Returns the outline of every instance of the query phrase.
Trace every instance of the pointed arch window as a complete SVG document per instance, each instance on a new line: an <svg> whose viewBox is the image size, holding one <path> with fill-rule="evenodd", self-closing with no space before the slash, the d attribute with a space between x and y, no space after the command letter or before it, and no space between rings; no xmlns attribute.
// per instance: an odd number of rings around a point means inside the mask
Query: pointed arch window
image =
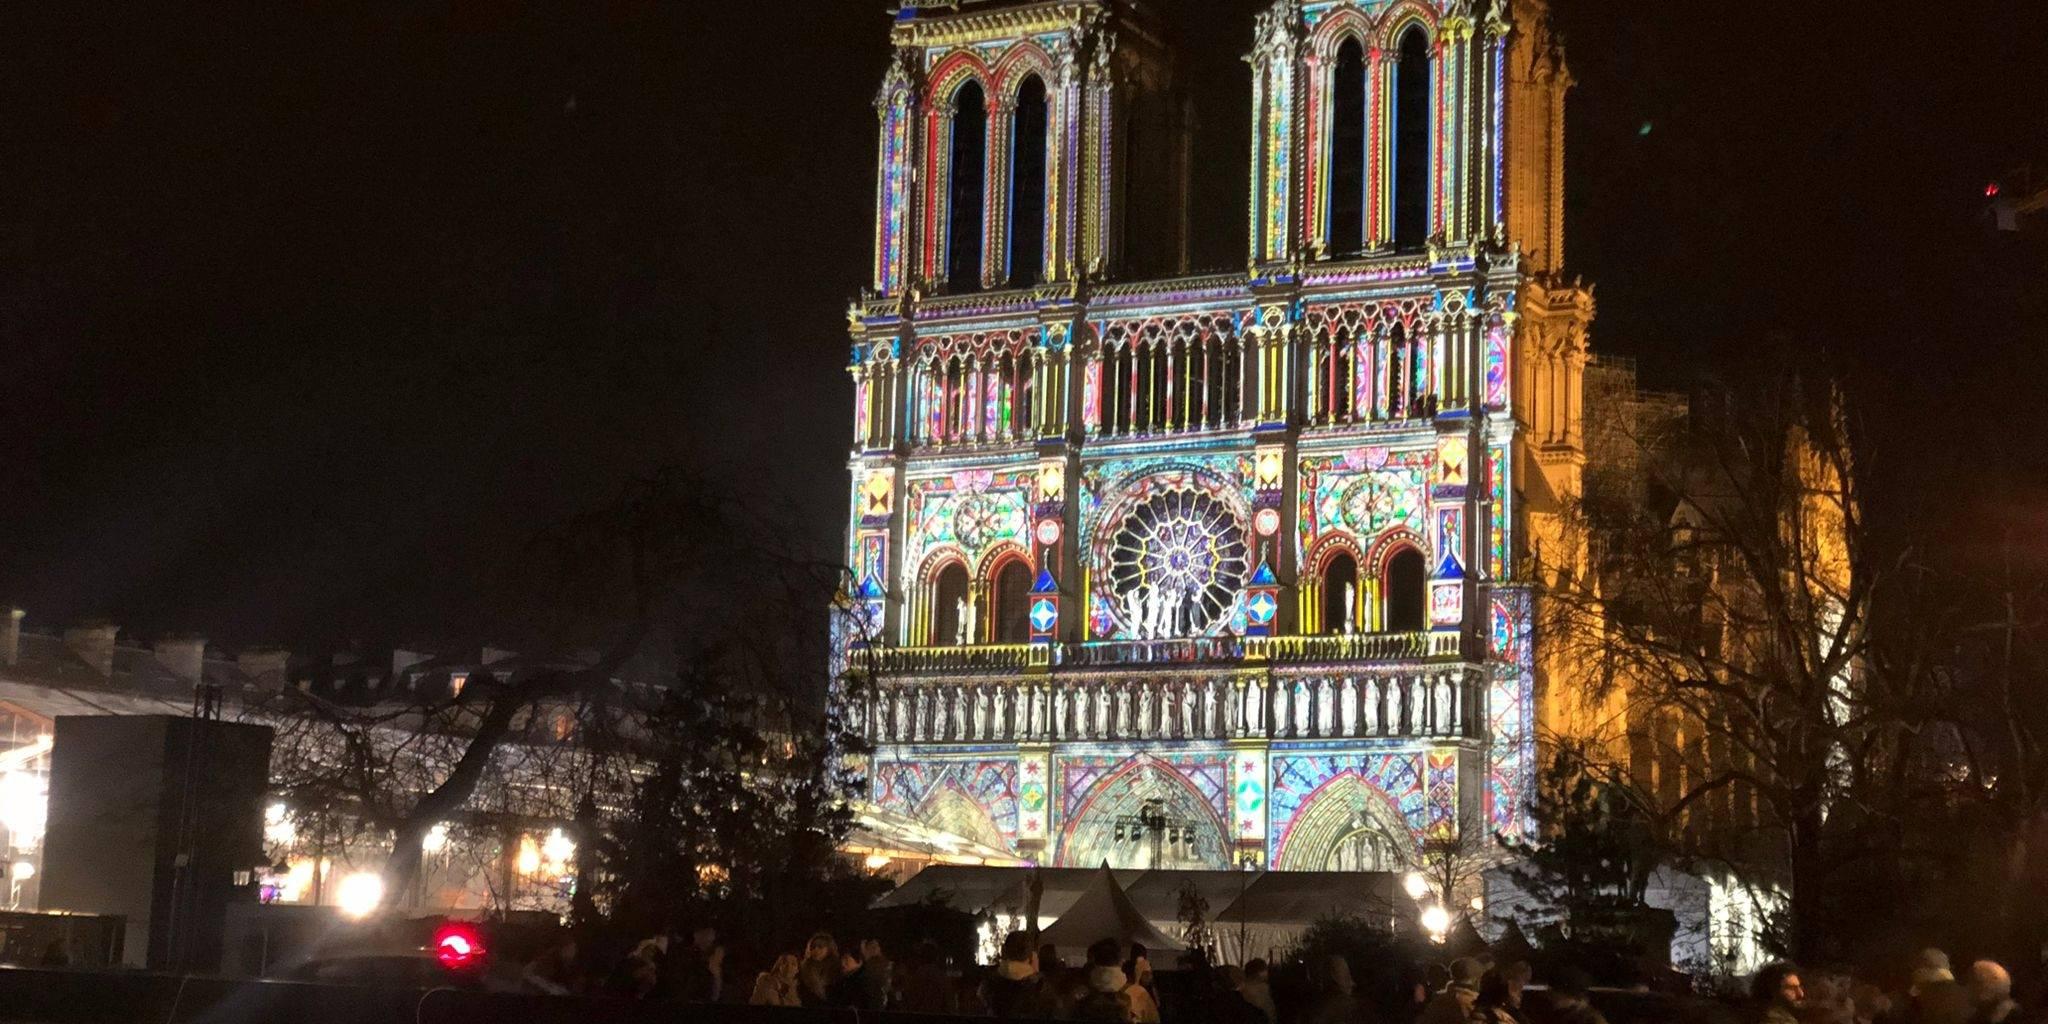
<svg viewBox="0 0 2048 1024"><path fill-rule="evenodd" d="M931 634L926 642L931 646L953 646L960 643L960 630L963 606L969 597L969 580L965 566L955 562L941 569L931 584ZM975 638L969 637L967 642L972 643Z"/></svg>
<svg viewBox="0 0 2048 1024"><path fill-rule="evenodd" d="M947 251L947 287L954 293L979 291L981 283L984 230L984 194L987 165L987 109L985 93L978 81L968 80L954 92L950 142Z"/></svg>
<svg viewBox="0 0 2048 1024"><path fill-rule="evenodd" d="M1329 254L1339 258L1360 255L1366 248L1367 237L1365 227L1367 176L1367 147L1368 89L1364 49L1356 38L1347 39L1338 51L1332 82L1329 170L1328 231Z"/></svg>
<svg viewBox="0 0 2048 1024"><path fill-rule="evenodd" d="M1386 629L1390 632L1420 632L1427 629L1427 572L1422 553L1413 547L1406 547L1388 559L1383 584Z"/></svg>
<svg viewBox="0 0 2048 1024"><path fill-rule="evenodd" d="M1029 568L1022 560L1012 559L1006 563L996 576L994 591L995 601L994 615L995 641L1002 644L1021 644L1030 642L1031 630L1029 618L1029 607L1032 576Z"/></svg>
<svg viewBox="0 0 2048 1024"><path fill-rule="evenodd" d="M1411 250L1425 246L1429 234L1431 163L1431 46L1427 32L1419 25L1412 25L1401 35L1394 77L1392 181L1393 235L1396 249Z"/></svg>
<svg viewBox="0 0 2048 1024"><path fill-rule="evenodd" d="M1013 138L1010 174L1008 280L1011 287L1026 288L1036 286L1043 277L1049 113L1046 87L1040 76L1029 75L1018 89L1013 120Z"/></svg>

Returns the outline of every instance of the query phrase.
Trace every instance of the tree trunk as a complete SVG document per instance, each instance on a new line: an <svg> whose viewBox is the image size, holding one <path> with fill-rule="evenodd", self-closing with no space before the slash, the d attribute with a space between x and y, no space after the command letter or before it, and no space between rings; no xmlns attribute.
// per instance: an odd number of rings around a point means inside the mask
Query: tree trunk
<svg viewBox="0 0 2048 1024"><path fill-rule="evenodd" d="M1822 844L1823 815L1818 799L1802 801L1800 811L1790 827L1789 871L1791 888L1790 954L1798 961L1810 963L1824 962L1828 958L1830 942L1826 917L1826 887L1827 871Z"/></svg>

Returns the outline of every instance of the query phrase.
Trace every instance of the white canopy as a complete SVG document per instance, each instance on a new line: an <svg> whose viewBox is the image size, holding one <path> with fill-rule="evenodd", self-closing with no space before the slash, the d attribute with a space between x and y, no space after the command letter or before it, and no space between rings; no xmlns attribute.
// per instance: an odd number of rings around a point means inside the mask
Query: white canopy
<svg viewBox="0 0 2048 1024"><path fill-rule="evenodd" d="M1208 920L1224 962L1241 963L1252 957L1274 958L1285 953L1316 920L1332 916L1356 916L1393 930L1412 926L1417 909L1394 873L1195 870L1132 870L1107 871L1129 908L1159 934L1176 938L1183 931L1179 916L1181 890L1190 884L1209 904ZM1022 929L1029 868L937 865L925 869L877 902L882 907L937 901L969 913L990 915L999 930ZM1048 936L1100 885L1105 869L1037 868L1044 880L1038 925ZM1107 935L1123 926L1106 924L1093 910L1070 930L1108 927ZM1077 941L1080 949L1104 935L1099 934ZM1069 952L1061 938L1062 956L1072 959L1080 951ZM1171 962L1155 961L1157 968L1171 967ZM1172 940L1164 949L1184 948Z"/></svg>

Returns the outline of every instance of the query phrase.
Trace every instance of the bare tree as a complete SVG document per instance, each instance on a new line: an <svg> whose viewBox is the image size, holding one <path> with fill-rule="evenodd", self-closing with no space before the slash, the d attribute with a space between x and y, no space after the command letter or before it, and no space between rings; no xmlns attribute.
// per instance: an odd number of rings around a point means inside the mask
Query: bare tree
<svg viewBox="0 0 2048 1024"><path fill-rule="evenodd" d="M1882 602L1899 594L1911 553L1881 556L1867 526L1857 470L1837 394L1792 380L1701 407L1670 437L1625 437L1644 486L1603 486L1596 479L1566 517L1571 542L1544 567L1543 638L1548 662L1578 669L1568 684L1592 693L1625 723L1625 737L1607 736L1614 768L1625 773L1685 852L1733 863L1753 879L1780 883L1790 890L1790 946L1801 956L1821 952L1830 880L1849 862L1874 852L1869 822L1895 819L1908 756L1926 716L1927 664L1876 655L1872 622Z"/></svg>
<svg viewBox="0 0 2048 1024"><path fill-rule="evenodd" d="M565 649L582 642L581 653L530 661L509 672L473 671L460 688L410 690L395 686L360 702L290 688L246 706L242 714L278 729L272 781L302 818L327 834L355 836L384 848L385 891L400 899L417 887L424 841L435 828L466 822L511 838L520 830L553 825L589 832L595 819L627 810L638 773L658 750L653 730L679 681L716 679L720 687L774 710L774 724L791 742L827 732L827 608L845 570L804 552L793 531L772 513L729 499L692 472L665 470L632 482L615 501L571 520L539 540L519 569L529 577L528 633Z"/></svg>

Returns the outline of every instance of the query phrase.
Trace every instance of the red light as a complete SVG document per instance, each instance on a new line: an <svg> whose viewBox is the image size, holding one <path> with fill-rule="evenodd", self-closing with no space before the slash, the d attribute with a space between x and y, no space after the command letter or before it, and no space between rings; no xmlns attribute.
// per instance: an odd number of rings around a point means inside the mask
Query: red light
<svg viewBox="0 0 2048 1024"><path fill-rule="evenodd" d="M443 966L452 969L462 969L476 966L481 963L486 951L480 936L473 928L464 924L449 924L443 926L437 933L434 947L436 956Z"/></svg>
<svg viewBox="0 0 2048 1024"><path fill-rule="evenodd" d="M1985 197L1994 197L1998 196L2001 190L1999 185L1996 181L1985 184L1984 193Z"/></svg>

